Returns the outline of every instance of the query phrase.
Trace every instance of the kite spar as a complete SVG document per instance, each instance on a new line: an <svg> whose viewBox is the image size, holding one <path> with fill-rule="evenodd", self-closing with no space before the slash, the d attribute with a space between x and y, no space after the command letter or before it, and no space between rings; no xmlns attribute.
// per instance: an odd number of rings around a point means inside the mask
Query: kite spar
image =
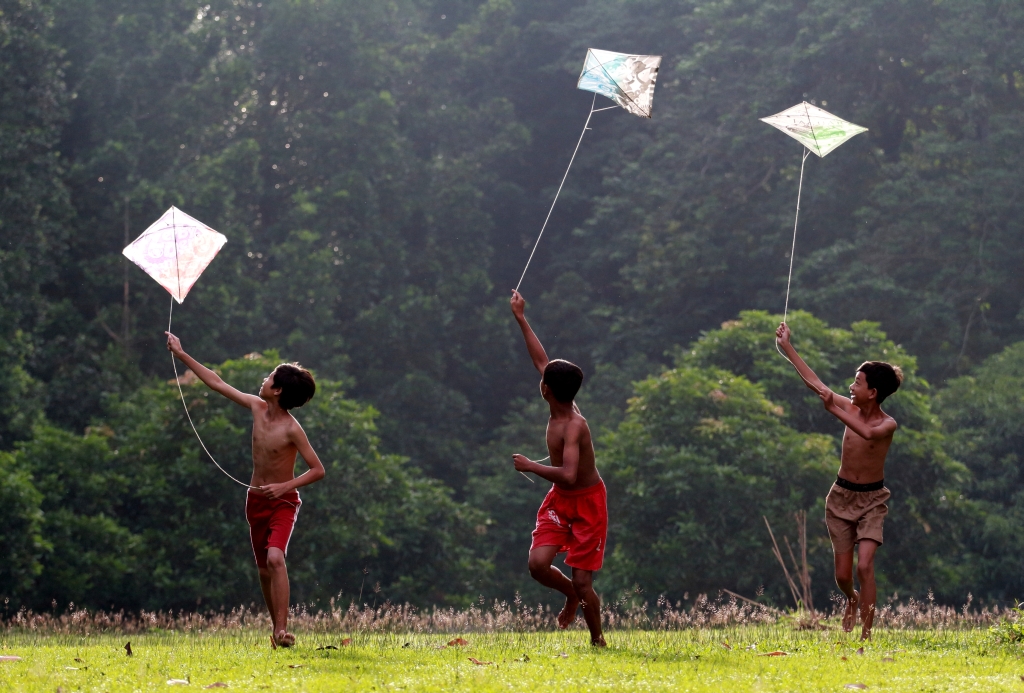
<svg viewBox="0 0 1024 693"><path fill-rule="evenodd" d="M168 333L171 329L174 302L181 304L192 287L226 242L226 237L173 206L123 250L123 254L147 273L171 294ZM203 449L220 471L237 484L250 488L255 488L234 477L222 468L206 447L198 433L187 408L177 371L175 359L172 353L171 359L176 381L187 418Z"/></svg>
<svg viewBox="0 0 1024 693"><path fill-rule="evenodd" d="M591 108L580 137L541 229L516 288L518 291L545 230L561 191L594 113L620 107L640 117L650 118L655 84L662 56L624 54L588 48L583 69L577 83L577 89L594 92ZM617 105L595 109L597 94L611 98Z"/></svg>
<svg viewBox="0 0 1024 693"><path fill-rule="evenodd" d="M867 128L845 121L832 114L805 101L775 115L759 119L800 142L805 148L802 158L789 266L783 322L787 319L794 259L805 163L810 153L814 153L822 158L851 138L861 133L866 132ZM784 356L776 343L780 354Z"/></svg>

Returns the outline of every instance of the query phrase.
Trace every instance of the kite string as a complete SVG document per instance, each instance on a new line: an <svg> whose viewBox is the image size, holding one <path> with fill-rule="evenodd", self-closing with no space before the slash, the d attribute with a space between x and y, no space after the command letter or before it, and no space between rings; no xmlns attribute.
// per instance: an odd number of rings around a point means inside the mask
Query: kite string
<svg viewBox="0 0 1024 693"><path fill-rule="evenodd" d="M793 235L790 256L789 275L787 281L787 285L783 324L788 320L788 307L795 254L795 247L802 192L802 185L804 174L805 163L810 151L806 147L802 158L795 218ZM783 353L776 339L776 348L779 354L792 364L789 358Z"/></svg>
<svg viewBox="0 0 1024 693"><path fill-rule="evenodd" d="M785 322L788 316L788 304L790 296L790 291L795 255L795 247L800 208L802 192L802 183L804 175L804 166L810 150L805 148L802 159L798 190L798 194L795 217L791 251L784 312L784 318L783 322Z"/></svg>
<svg viewBox="0 0 1024 693"><path fill-rule="evenodd" d="M179 377L177 371L175 358L172 353L172 365L175 375L175 379L187 418L201 446L213 463L231 480L240 485L250 489L257 489L260 487L255 487L238 480L221 467L206 447L199 434L192 420L185 401ZM173 315L174 298L172 295L168 326L169 334L171 330L171 323Z"/></svg>
<svg viewBox="0 0 1024 693"><path fill-rule="evenodd" d="M790 296L790 291L795 254L795 247L800 208L801 201L805 162L810 153L809 149L805 148L804 153L802 158L795 218L793 235L790 256L790 262L784 311L784 316L783 323L787 322L788 314L788 304ZM776 349L780 355L792 364L792 361L783 353L776 339Z"/></svg>
<svg viewBox="0 0 1024 693"><path fill-rule="evenodd" d="M520 279L515 290L518 292L530 264L548 223L558 198L563 187L575 158L589 125L592 116L595 111L594 107L596 100L597 93L595 91L592 103L592 105L582 132L566 171L562 179L543 225L529 257Z"/></svg>

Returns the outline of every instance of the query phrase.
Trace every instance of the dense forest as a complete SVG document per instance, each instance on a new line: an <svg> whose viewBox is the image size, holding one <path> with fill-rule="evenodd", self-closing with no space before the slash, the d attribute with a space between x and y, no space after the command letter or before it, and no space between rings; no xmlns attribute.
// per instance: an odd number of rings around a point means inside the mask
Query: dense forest
<svg viewBox="0 0 1024 693"><path fill-rule="evenodd" d="M807 510L815 600L824 605L834 589L822 501L837 468L841 429L774 349L784 299L801 148L757 119L805 100L870 129L826 158L807 160L790 314L795 344L828 384L843 392L861 360L877 358L900 364L909 377L886 407L901 423L886 468L894 499L877 565L884 596L1011 602L1024 596L1024 195L1024 5L1006 0L802 0L213 0L0 0L0 550L0 591L9 608L219 608L259 599L239 489L211 465L187 425L164 344L170 297L119 252L172 204L228 236L228 243L173 317L186 350L240 387L254 389L279 360L299 360L318 376L318 396L296 414L327 467L326 481L309 489L289 560L295 599L457 605L494 598L550 599L526 574L525 556L542 487L511 471L511 452L542 458L546 408L507 304L583 126L592 95L574 88L587 47L663 56L650 121L616 109L595 114L523 287L529 318L551 355L577 361L588 375L578 402L593 428L612 513L608 561L595 586L607 597L684 600L726 588L783 605L788 595L761 516L794 540L793 512ZM244 476L250 463L247 414L195 384L185 394L202 437L229 471Z"/></svg>

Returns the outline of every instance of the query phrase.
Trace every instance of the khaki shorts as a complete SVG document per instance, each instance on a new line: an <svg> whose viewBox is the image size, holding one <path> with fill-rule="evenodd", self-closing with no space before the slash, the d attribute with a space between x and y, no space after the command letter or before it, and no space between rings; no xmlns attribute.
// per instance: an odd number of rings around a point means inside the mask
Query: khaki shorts
<svg viewBox="0 0 1024 693"><path fill-rule="evenodd" d="M846 553L852 551L855 544L864 539L872 540L881 545L883 541L883 523L888 510L886 502L890 497L890 491L886 488L874 491L852 491L834 484L826 499L826 523L832 543L834 553Z"/></svg>

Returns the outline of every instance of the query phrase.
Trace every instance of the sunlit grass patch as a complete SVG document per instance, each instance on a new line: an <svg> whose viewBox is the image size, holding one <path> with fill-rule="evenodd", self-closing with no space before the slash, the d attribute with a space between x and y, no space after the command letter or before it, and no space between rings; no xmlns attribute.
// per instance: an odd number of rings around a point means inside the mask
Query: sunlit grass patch
<svg viewBox="0 0 1024 693"><path fill-rule="evenodd" d="M298 633L297 648L272 650L265 630L238 629L215 632L157 632L130 635L59 635L10 631L2 639L2 654L22 657L21 661L0 662L0 689L23 691L114 691L198 689L220 682L235 690L328 691L348 690L475 691L571 689L593 691L842 691L857 684L881 691L1024 691L1022 648L1002 644L984 629L880 630L860 654L861 642L837 630L799 631L786 624L658 631L611 630L608 650L593 649L582 631L530 633L516 632L462 633L465 645L452 644L453 634L410 634L390 632ZM123 646L130 639L134 656L128 657Z"/></svg>

